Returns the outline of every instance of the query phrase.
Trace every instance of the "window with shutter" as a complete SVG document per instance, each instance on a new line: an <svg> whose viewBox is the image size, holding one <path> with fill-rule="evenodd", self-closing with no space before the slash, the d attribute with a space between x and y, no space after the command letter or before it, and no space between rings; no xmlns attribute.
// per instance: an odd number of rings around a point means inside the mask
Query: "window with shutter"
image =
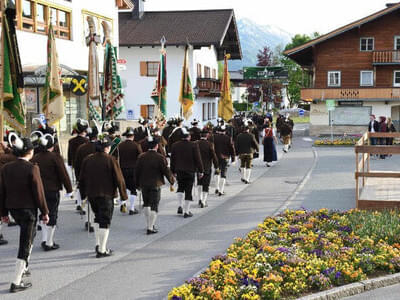
<svg viewBox="0 0 400 300"><path fill-rule="evenodd" d="M143 61L141 61L140 64L140 76L147 76L147 63Z"/></svg>
<svg viewBox="0 0 400 300"><path fill-rule="evenodd" d="M140 113L143 118L148 118L148 112L147 105L141 105L140 108Z"/></svg>

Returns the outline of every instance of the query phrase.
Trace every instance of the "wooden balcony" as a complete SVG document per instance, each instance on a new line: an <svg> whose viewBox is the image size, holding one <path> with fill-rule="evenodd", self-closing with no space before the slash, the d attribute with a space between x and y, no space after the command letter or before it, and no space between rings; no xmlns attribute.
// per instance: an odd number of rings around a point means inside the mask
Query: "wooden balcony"
<svg viewBox="0 0 400 300"><path fill-rule="evenodd" d="M221 80L209 78L197 78L197 86L199 90L199 92L198 96L201 97L220 97L221 95Z"/></svg>
<svg viewBox="0 0 400 300"><path fill-rule="evenodd" d="M373 51L373 65L400 65L400 50L381 50L379 51Z"/></svg>
<svg viewBox="0 0 400 300"><path fill-rule="evenodd" d="M318 89L301 89L301 99L305 100L338 99L349 100L368 99L372 100L374 99L378 100L385 99L396 99L400 100L400 88L360 88L346 89L340 88Z"/></svg>

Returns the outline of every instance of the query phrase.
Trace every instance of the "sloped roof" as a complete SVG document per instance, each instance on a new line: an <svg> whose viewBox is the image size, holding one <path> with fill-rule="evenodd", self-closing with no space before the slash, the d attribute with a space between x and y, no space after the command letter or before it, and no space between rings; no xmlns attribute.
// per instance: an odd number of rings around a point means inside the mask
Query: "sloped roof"
<svg viewBox="0 0 400 300"><path fill-rule="evenodd" d="M322 42L339 35L370 22L390 13L400 9L400 3L395 3L384 9L366 17L361 19L339 28L319 37L308 42L302 45L286 51L285 50L284 54L290 57L290 56L295 54Z"/></svg>
<svg viewBox="0 0 400 300"><path fill-rule="evenodd" d="M232 59L241 59L242 55L237 27L233 9L225 9L223 10L207 10L185 11L165 11L145 12L141 19L137 19L133 18L131 13L127 12L119 12L119 40L120 46L159 46L161 38L165 36L167 46L187 45L187 41L195 47L209 46L214 45L217 49L219 57L225 52L230 53Z"/></svg>

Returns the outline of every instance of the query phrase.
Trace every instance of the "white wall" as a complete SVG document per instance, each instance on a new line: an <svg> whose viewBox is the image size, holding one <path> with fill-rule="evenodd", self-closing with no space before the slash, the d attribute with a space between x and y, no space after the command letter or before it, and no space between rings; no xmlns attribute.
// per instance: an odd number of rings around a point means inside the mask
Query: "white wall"
<svg viewBox="0 0 400 300"><path fill-rule="evenodd" d="M55 38L59 57L59 63L66 65L76 70L81 70L86 71L88 63L88 48L85 43L85 36L86 20L81 11L86 10L104 17L112 19L112 37L114 46L118 46L119 42L118 31L118 10L115 5L115 1L105 0L83 0L68 2L61 0L47 1L56 4L61 7L72 10L71 14L72 30L72 40L67 40ZM25 31L17 31L17 35L21 57L21 62L23 66L40 66L46 64L47 48L47 35L38 34ZM98 51L100 69L102 68L104 52L104 48L100 45ZM100 34L99 29L96 33Z"/></svg>
<svg viewBox="0 0 400 300"><path fill-rule="evenodd" d="M156 77L150 77L140 76L140 61L159 61L160 57L160 47L155 48L149 47L120 47L120 58L127 59L126 70L121 72L122 79L126 82L126 86L124 90L125 96L125 110L133 110L135 119L140 118L140 105L153 105L154 101L150 97L153 89L155 85ZM179 115L180 111L179 94L184 56L184 47L166 46L167 58L167 118ZM196 69L197 63L208 66L212 69L218 70L217 56L214 48L205 47L198 50L189 50L189 56L190 74L193 89L196 85L197 77L197 73ZM202 103L217 103L217 98L197 98L193 107L193 114L190 120L194 118L202 121Z"/></svg>
<svg viewBox="0 0 400 300"><path fill-rule="evenodd" d="M234 87L232 97L232 101L234 102L238 102L240 103L245 102L248 100L244 98L242 100L242 94L243 96L246 92L247 88L245 87Z"/></svg>

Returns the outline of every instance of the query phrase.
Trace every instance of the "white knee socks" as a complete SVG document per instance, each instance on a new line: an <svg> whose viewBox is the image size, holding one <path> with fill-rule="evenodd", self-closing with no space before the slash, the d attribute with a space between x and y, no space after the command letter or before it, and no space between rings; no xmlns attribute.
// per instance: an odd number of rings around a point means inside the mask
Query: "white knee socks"
<svg viewBox="0 0 400 300"><path fill-rule="evenodd" d="M206 205L207 203L207 199L208 193L206 192L202 192L202 203Z"/></svg>
<svg viewBox="0 0 400 300"><path fill-rule="evenodd" d="M221 185L219 189L220 192L223 193L224 193L224 191L226 180L225 178L221 178Z"/></svg>
<svg viewBox="0 0 400 300"><path fill-rule="evenodd" d="M198 198L199 201L202 201L202 189L204 188L200 185L201 186L197 186L197 190Z"/></svg>
<svg viewBox="0 0 400 300"><path fill-rule="evenodd" d="M42 223L42 221L40 221L39 224L40 228L41 226L42 236L42 242L47 242L47 238L48 234L47 230L47 226Z"/></svg>
<svg viewBox="0 0 400 300"><path fill-rule="evenodd" d="M56 227L54 226L44 226L42 227L46 227L47 235L46 245L50 247L52 247L54 244L54 236ZM42 229L43 231L43 228Z"/></svg>
<svg viewBox="0 0 400 300"><path fill-rule="evenodd" d="M241 172L242 176L241 174L243 180L246 180L246 169L245 168L241 168Z"/></svg>
<svg viewBox="0 0 400 300"><path fill-rule="evenodd" d="M99 228L99 252L102 253L106 253L107 249L106 247L109 234L109 229L101 228Z"/></svg>
<svg viewBox="0 0 400 300"><path fill-rule="evenodd" d="M100 246L99 233L99 224L97 223L93 223L95 238L95 246Z"/></svg>
<svg viewBox="0 0 400 300"><path fill-rule="evenodd" d="M221 176L220 175L216 175L216 187L219 191Z"/></svg>
<svg viewBox="0 0 400 300"><path fill-rule="evenodd" d="M184 199L184 193L178 192L177 195L178 199L178 203L179 207L183 207Z"/></svg>
<svg viewBox="0 0 400 300"><path fill-rule="evenodd" d="M153 211L150 211L149 224L148 228L149 230L153 230L157 217L157 212Z"/></svg>
<svg viewBox="0 0 400 300"><path fill-rule="evenodd" d="M146 225L148 230L149 229L151 225L150 222L150 216L151 212L150 207L144 207L143 210L146 220Z"/></svg>
<svg viewBox="0 0 400 300"><path fill-rule="evenodd" d="M183 213L184 212L185 213L189 213L191 202L192 201L187 201L186 199L184 209Z"/></svg>
<svg viewBox="0 0 400 300"><path fill-rule="evenodd" d="M22 276L25 270L26 265L26 261L21 259L17 259L16 264L15 275L14 279L12 283L16 284L14 285L19 285L21 284Z"/></svg>
<svg viewBox="0 0 400 300"><path fill-rule="evenodd" d="M133 211L135 210L135 203L134 205L136 197L135 195L131 195L129 196L130 204L130 210Z"/></svg>
<svg viewBox="0 0 400 300"><path fill-rule="evenodd" d="M246 169L245 175L246 174L245 180L249 182L250 180L251 173L251 169Z"/></svg>
<svg viewBox="0 0 400 300"><path fill-rule="evenodd" d="M78 188L75 190L75 199L77 200L77 204L78 206L82 206L82 201L80 191Z"/></svg>

